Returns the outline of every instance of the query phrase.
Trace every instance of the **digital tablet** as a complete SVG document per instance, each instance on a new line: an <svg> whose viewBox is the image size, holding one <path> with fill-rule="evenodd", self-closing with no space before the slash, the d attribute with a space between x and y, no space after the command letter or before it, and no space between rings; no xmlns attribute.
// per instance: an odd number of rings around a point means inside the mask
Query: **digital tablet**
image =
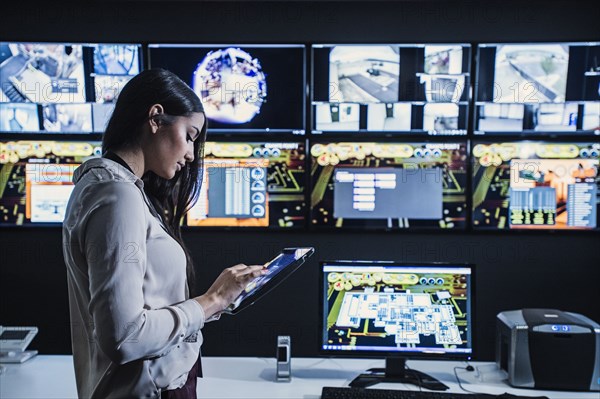
<svg viewBox="0 0 600 399"><path fill-rule="evenodd" d="M284 280L304 263L306 259L314 253L314 248L310 247L303 247L299 248L285 248L274 258L265 264L268 271L267 273L254 279L244 290L233 303L228 306L223 312L227 314L235 314L251 305Z"/></svg>

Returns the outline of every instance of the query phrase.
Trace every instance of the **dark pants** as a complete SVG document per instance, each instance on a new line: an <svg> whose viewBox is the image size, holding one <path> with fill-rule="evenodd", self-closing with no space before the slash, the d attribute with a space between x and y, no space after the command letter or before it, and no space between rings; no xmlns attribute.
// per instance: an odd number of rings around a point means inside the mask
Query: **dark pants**
<svg viewBox="0 0 600 399"><path fill-rule="evenodd" d="M197 399L196 387L197 385L198 371L199 361L197 361L189 372L187 380L184 386L178 389L162 391L161 394L161 399Z"/></svg>

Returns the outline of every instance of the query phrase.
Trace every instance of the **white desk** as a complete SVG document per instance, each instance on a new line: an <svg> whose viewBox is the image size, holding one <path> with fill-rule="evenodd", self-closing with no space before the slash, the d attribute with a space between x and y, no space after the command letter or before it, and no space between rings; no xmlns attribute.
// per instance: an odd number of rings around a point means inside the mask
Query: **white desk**
<svg viewBox="0 0 600 399"><path fill-rule="evenodd" d="M371 367L384 367L384 360L306 358L292 358L292 380L288 382L275 382L275 358L226 357L204 357L203 362L204 378L198 380L198 398L236 398L251 399L286 398L319 399L322 386L346 386L355 376ZM3 365L4 369L0 375L0 399L34 398L77 398L72 356L53 356L41 355L21 365ZM496 381L482 373L489 381L481 382L474 372L458 370L458 374L465 388L479 392L498 394L506 392L526 396L547 396L553 399L565 398L598 399L600 394L596 392L583 393L579 392L539 391L511 388L502 381ZM462 362L408 361L409 367L425 372L443 381L454 392L462 392L452 371L454 366L465 367ZM411 385L386 383L376 385L377 388L414 390L419 389ZM491 363L475 362L470 363L479 370L490 367Z"/></svg>

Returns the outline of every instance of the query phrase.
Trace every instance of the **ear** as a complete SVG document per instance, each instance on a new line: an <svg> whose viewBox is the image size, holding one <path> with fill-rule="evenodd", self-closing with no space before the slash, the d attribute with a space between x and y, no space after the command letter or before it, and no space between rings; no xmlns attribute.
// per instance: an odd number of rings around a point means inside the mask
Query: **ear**
<svg viewBox="0 0 600 399"><path fill-rule="evenodd" d="M155 104L150 107L148 115L149 119L149 124L151 131L153 134L157 132L159 127L160 127L159 119L160 115L164 115L164 109L162 105L160 104Z"/></svg>

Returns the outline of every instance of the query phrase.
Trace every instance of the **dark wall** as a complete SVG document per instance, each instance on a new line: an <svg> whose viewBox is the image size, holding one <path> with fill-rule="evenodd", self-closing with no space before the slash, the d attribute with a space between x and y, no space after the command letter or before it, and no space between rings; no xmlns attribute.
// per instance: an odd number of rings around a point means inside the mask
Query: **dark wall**
<svg viewBox="0 0 600 399"><path fill-rule="evenodd" d="M227 316L205 327L204 355L274 356L275 335L291 334L294 356L313 356L317 354L318 261L324 259L370 259L412 261L459 261L477 264L475 323L477 359L493 359L495 314L502 310L535 307L557 308L581 313L600 321L600 235L561 232L523 233L459 233L421 234L362 232L263 232L186 230L185 238L197 263L200 288L206 289L223 268L239 262L263 263L281 247L307 245L316 247L316 255L291 278L254 306L234 317ZM221 42L256 43L279 42L311 43L342 42L398 42L567 41L600 40L600 8L591 6L593 2L563 1L508 1L330 2L224 2L105 2L50 3L33 7L20 2L3 5L0 35L1 40L155 42ZM41 329L32 346L44 353L70 353L69 322L66 277L62 256L60 228L0 229L0 325L37 325Z"/></svg>

